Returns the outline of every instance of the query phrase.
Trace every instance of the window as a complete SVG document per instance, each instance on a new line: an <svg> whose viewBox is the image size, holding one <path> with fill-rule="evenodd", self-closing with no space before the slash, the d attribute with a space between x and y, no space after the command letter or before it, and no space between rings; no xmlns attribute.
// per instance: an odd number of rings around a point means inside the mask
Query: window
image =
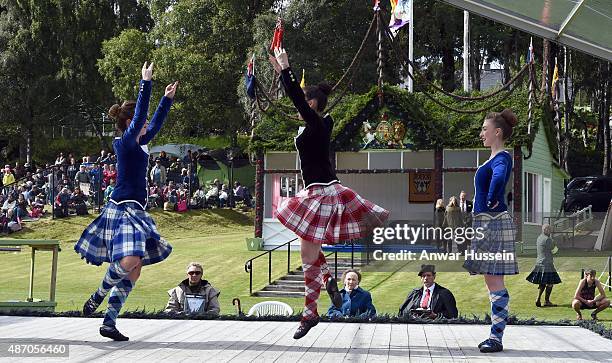
<svg viewBox="0 0 612 363"><path fill-rule="evenodd" d="M294 197L303 187L303 181L299 175L289 177L289 176L280 176L279 195L285 198L290 197Z"/></svg>
<svg viewBox="0 0 612 363"><path fill-rule="evenodd" d="M525 210L524 221L528 223L541 223L542 209L542 200L541 179L540 175L532 173L525 173L524 184Z"/></svg>
<svg viewBox="0 0 612 363"><path fill-rule="evenodd" d="M602 192L606 191L606 189L605 184L603 179L598 179L600 180L595 180L592 184L591 188L590 188L589 192L593 193L594 192Z"/></svg>

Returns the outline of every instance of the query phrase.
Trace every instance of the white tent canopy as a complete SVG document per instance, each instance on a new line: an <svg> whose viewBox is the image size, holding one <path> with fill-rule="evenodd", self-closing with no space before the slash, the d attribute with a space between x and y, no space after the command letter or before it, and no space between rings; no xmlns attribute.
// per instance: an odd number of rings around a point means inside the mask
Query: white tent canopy
<svg viewBox="0 0 612 363"><path fill-rule="evenodd" d="M182 158L187 155L189 149L193 152L204 148L203 146L192 144L178 144L172 143L170 144L161 145L152 147L149 152L153 155L158 155L161 151L165 151L168 155L175 156Z"/></svg>
<svg viewBox="0 0 612 363"><path fill-rule="evenodd" d="M548 39L606 60L612 61L612 0L453 0L443 0L450 4L468 11L538 36Z"/></svg>

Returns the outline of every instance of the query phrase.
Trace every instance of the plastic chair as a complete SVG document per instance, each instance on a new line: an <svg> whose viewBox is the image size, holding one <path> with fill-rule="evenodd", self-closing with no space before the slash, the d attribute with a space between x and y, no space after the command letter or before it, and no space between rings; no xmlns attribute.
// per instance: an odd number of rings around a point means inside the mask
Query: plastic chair
<svg viewBox="0 0 612 363"><path fill-rule="evenodd" d="M291 316L293 313L293 309L287 304L282 302L274 301L267 301L265 302L261 302L254 305L248 310L247 316Z"/></svg>

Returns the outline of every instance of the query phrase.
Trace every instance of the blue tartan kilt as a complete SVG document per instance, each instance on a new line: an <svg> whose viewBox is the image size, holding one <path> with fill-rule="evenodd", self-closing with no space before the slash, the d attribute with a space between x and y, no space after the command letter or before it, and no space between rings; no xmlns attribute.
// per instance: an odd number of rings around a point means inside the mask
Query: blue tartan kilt
<svg viewBox="0 0 612 363"><path fill-rule="evenodd" d="M79 255L89 263L100 266L103 262L115 262L126 256L141 256L143 265L155 264L162 261L168 257L172 250L172 246L161 237L152 218L138 203L130 202L117 203L111 200L107 203L102 212L84 231L74 248Z"/></svg>
<svg viewBox="0 0 612 363"><path fill-rule="evenodd" d="M515 251L515 240L516 230L511 216L506 211L496 215L491 215L484 213L478 214L473 217L473 229L482 229L484 236L483 238L474 238L471 242L471 250L475 256L483 257L483 254L489 254L501 253L502 259L483 259L471 258L467 255L463 267L472 274L505 275L519 274Z"/></svg>

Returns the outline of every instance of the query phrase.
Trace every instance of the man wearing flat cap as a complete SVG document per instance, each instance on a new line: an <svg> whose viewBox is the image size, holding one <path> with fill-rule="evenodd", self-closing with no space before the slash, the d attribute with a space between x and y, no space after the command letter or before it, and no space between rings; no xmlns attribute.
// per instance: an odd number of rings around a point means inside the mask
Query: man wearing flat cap
<svg viewBox="0 0 612 363"><path fill-rule="evenodd" d="M436 274L434 265L422 265L418 275L421 278L422 286L412 290L400 308L399 316L412 316L414 315L434 319L440 317L444 317L448 319L458 317L458 312L455 299L451 291L438 284L435 283Z"/></svg>

